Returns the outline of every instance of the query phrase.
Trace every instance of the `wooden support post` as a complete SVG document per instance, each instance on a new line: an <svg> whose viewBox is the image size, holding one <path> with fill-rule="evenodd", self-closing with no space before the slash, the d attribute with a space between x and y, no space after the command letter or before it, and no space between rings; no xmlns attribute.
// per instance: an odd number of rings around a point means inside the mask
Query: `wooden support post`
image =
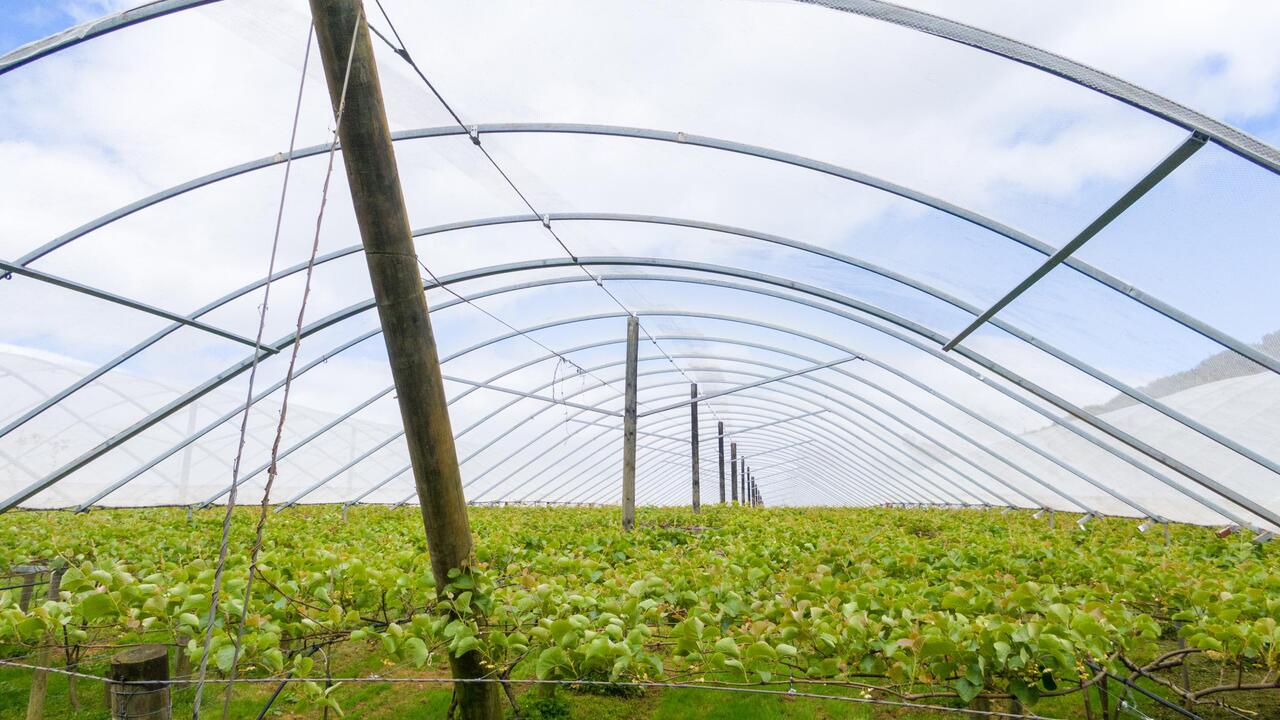
<svg viewBox="0 0 1280 720"><path fill-rule="evenodd" d="M338 128L343 160L394 381L426 536L433 575L439 593L449 595L450 572L469 573L473 557L472 539L437 352L418 261L403 196L366 17L360 0L309 0L334 114L343 106ZM461 720L494 720L503 716L499 689L496 683L459 683L454 686L454 705ZM471 651L458 658L449 653L453 676L462 679L485 677L488 673L479 652Z"/></svg>
<svg viewBox="0 0 1280 720"><path fill-rule="evenodd" d="M701 504L700 497L700 479L699 475L700 469L698 424L698 390L696 382L691 384L691 447L692 506L693 512L700 513Z"/></svg>
<svg viewBox="0 0 1280 720"><path fill-rule="evenodd" d="M188 677L191 673L191 664L190 659L186 651L191 638L187 632L183 631L178 633L176 637L176 645L173 678L180 679Z"/></svg>
<svg viewBox="0 0 1280 720"><path fill-rule="evenodd" d="M724 431L724 425L723 421L718 421L718 459L719 493L719 500L720 504L724 504L726 500L725 473Z"/></svg>
<svg viewBox="0 0 1280 720"><path fill-rule="evenodd" d="M637 315L629 315L627 321L627 341L625 367L625 383L622 492L622 526L625 531L631 531L635 524L635 485L637 434L637 378L639 323Z"/></svg>
<svg viewBox="0 0 1280 720"><path fill-rule="evenodd" d="M47 692L48 672L40 669L33 672L26 718L30 720L41 720L44 715L44 709ZM53 644L56 640L51 633L45 636L42 646L37 652L33 663L40 668L49 667L51 660ZM65 569L65 565L51 571L49 578L49 585L46 597L50 601L58 601L60 597L60 585Z"/></svg>
<svg viewBox="0 0 1280 720"><path fill-rule="evenodd" d="M171 720L168 647L160 644L149 644L132 647L112 656L110 663L108 694L110 701L110 719L115 720L134 720L142 718L149 720Z"/></svg>
<svg viewBox="0 0 1280 720"><path fill-rule="evenodd" d="M733 505L737 505L739 501L738 492L738 475L739 465L737 455L736 442L731 442L730 446L731 454L731 460L730 464L731 474L731 497Z"/></svg>
<svg viewBox="0 0 1280 720"><path fill-rule="evenodd" d="M19 609L25 612L30 608L35 586L38 584L39 576L48 571L47 567L40 565L16 565L12 567L10 572L20 578L21 590L19 597Z"/></svg>
<svg viewBox="0 0 1280 720"><path fill-rule="evenodd" d="M746 477L747 473L746 458L742 457L739 461L740 465L739 472L739 479L741 486L739 491L742 503L744 506L749 502L746 493Z"/></svg>

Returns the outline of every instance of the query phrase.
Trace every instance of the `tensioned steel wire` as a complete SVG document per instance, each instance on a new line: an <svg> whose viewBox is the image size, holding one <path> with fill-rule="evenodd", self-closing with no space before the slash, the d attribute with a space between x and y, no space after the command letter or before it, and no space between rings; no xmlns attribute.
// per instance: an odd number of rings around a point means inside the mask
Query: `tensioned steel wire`
<svg viewBox="0 0 1280 720"><path fill-rule="evenodd" d="M427 685L488 684L577 687L622 687L705 691L710 692L748 694L759 696L783 698L798 698L933 711L983 718L1007 718L1015 720L1060 720L1051 716L956 707L903 700L893 700L864 696L836 695L795 690L795 680L739 685L679 682L577 680L479 678L397 677L284 677L242 678L238 682L248 684L293 684L324 681L334 684L410 684ZM107 677L52 667L48 668L0 660L0 666L32 670L43 670L50 673L125 686L164 686L187 685L189 681L180 679L128 681L114 681ZM780 686L789 685L789 690L769 690L765 686ZM211 679L211 683L227 683L229 680ZM825 683L798 681L805 685Z"/></svg>
<svg viewBox="0 0 1280 720"><path fill-rule="evenodd" d="M319 245L320 235L338 143L338 134L344 111L350 72L354 58L360 18L358 10L357 19L350 43L338 111L335 115L334 127L313 242L306 270L306 277L289 364L286 373L281 407L271 454L269 473L262 501L262 514L258 522L239 625L233 648L233 655L222 713L224 720L228 715L232 690L235 679L235 666L243 635L254 570L265 530L266 512L271 486L276 474L276 463L287 414L287 408L297 357L301 343L304 317ZM236 503L240 466L243 455L247 425L253 394L253 383L260 353L255 353L241 426L228 502L225 510L219 552L210 599L210 606L198 674L192 718L198 720L205 683L221 585L228 553L230 528ZM283 217L289 176L287 167L280 197L263 302L260 313L256 344L260 345L265 326L269 295ZM308 33L290 138L290 157L295 143L314 27Z"/></svg>
<svg viewBox="0 0 1280 720"><path fill-rule="evenodd" d="M600 279L584 266L578 263L578 257L568 246L551 225L547 215L538 211L526 195L481 142L479 131L476 127L467 125L413 59L389 15L379 0L375 1L396 42L394 43L371 24L370 29L399 57L405 61L457 124L466 132L475 146L530 212L542 219L542 226L575 264L621 309L629 315L634 314ZM640 328L649 342L655 346L689 383L694 382L657 342L647 329L641 323ZM706 403L714 417L716 412L714 406Z"/></svg>

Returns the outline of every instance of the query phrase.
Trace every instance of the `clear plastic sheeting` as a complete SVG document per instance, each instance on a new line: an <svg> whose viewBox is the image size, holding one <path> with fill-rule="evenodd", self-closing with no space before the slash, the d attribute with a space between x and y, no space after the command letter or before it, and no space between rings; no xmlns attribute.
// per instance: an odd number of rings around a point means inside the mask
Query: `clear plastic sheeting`
<svg viewBox="0 0 1280 720"><path fill-rule="evenodd" d="M613 503L619 501L627 314L639 316L637 501L652 504L689 503L692 455L699 459L702 502L717 502L731 452L750 467L768 504L996 505L1280 530L1280 322L1275 284L1280 104L1280 64L1267 51L1280 17L1264 6L1153 17L1098 2L1030 17L1001 3L745 2L423 4L388 0L366 10L442 369L465 494L470 502ZM415 484L339 148L329 164L334 121L305 1L171 2L100 18L67 34L27 17L0 36L29 46L0 47L0 316L0 509L225 503L240 452L239 492L261 499L279 427L273 504L411 502ZM1111 36L1136 39L1150 53L1115 54ZM698 446L691 448L690 386L698 392Z"/></svg>

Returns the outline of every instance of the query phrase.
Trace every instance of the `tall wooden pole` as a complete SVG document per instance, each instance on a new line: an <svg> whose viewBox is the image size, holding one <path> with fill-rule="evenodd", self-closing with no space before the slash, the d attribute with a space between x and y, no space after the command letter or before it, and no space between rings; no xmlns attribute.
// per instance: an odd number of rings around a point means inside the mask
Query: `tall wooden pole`
<svg viewBox="0 0 1280 720"><path fill-rule="evenodd" d="M429 550L432 570L439 593L445 594L451 570L469 571L473 557L472 538L433 332L397 168L369 32L361 0L310 0L318 44L334 112L345 102L338 132L343 158L397 395ZM458 683L454 690L455 705L462 720L495 720L502 716L499 689L495 683ZM489 673L477 651L450 658L454 678L479 678Z"/></svg>
<svg viewBox="0 0 1280 720"><path fill-rule="evenodd" d="M725 476L724 428L724 421L718 421L718 453L719 487L719 500L720 504L724 504L726 499Z"/></svg>
<svg viewBox="0 0 1280 720"><path fill-rule="evenodd" d="M732 504L737 505L739 500L738 493L738 476L739 464L737 458L736 442L730 442L731 494Z"/></svg>
<svg viewBox="0 0 1280 720"><path fill-rule="evenodd" d="M635 488L637 421L637 377L639 325L637 316L629 315L627 321L627 342L625 368L625 379L622 508L622 526L625 531L633 530L635 523Z"/></svg>
<svg viewBox="0 0 1280 720"><path fill-rule="evenodd" d="M691 411L691 465L692 487L692 508L694 513L700 513L701 502L700 497L700 470L698 420L698 389L696 383L691 383L691 401L690 405Z"/></svg>

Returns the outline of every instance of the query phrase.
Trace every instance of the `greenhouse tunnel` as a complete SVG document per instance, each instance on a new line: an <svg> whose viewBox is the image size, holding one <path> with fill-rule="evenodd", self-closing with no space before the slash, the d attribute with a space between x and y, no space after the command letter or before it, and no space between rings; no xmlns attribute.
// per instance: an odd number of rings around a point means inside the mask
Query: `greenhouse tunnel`
<svg viewBox="0 0 1280 720"><path fill-rule="evenodd" d="M1018 508L1246 528L1261 540L1280 530L1280 246L1275 240L1280 202L1280 122L1230 106L1219 121L1137 85L1000 33L878 0L636 4L610 33L591 32L607 11L581 1L510 7L501 17L468 4L385 3L368 16L436 339L468 503L618 504L627 315L639 317L637 503L687 506L691 463L690 385L695 385L702 503L721 502L730 442L769 505L921 505ZM0 221L0 485L0 509L223 504L231 488L261 496L287 375L294 379L270 500L282 512L302 503L403 505L415 496L407 449L345 175L328 171L334 124L304 2L161 0L85 22L0 56L5 191ZM648 51L658 33L675 37L670 55ZM241 418L247 418L243 461L233 481Z"/></svg>

